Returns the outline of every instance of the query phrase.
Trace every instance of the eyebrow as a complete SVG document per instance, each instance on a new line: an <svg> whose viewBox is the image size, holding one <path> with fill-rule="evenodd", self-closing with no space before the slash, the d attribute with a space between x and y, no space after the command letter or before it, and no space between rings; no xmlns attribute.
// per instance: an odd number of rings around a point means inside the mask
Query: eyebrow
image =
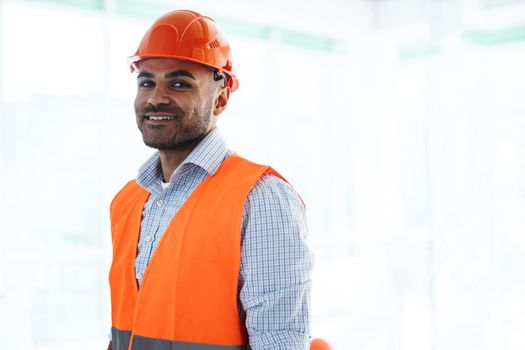
<svg viewBox="0 0 525 350"><path fill-rule="evenodd" d="M195 78L189 71L185 70L178 70L166 74L165 77L168 78L180 77L183 76L196 80ZM138 72L137 79L142 77L153 78L155 77L155 75L149 72L145 71Z"/></svg>

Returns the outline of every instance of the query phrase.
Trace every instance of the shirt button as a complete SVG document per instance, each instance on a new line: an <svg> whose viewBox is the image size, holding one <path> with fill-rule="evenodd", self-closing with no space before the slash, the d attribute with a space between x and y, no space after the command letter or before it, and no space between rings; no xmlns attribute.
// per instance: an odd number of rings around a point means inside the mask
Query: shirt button
<svg viewBox="0 0 525 350"><path fill-rule="evenodd" d="M152 237L150 236L145 236L144 239L146 242L150 242L152 239Z"/></svg>
<svg viewBox="0 0 525 350"><path fill-rule="evenodd" d="M140 280L143 276L142 273L138 272L137 274L136 272L136 279Z"/></svg>
<svg viewBox="0 0 525 350"><path fill-rule="evenodd" d="M163 203L162 199L159 199L157 202L158 207L161 207Z"/></svg>

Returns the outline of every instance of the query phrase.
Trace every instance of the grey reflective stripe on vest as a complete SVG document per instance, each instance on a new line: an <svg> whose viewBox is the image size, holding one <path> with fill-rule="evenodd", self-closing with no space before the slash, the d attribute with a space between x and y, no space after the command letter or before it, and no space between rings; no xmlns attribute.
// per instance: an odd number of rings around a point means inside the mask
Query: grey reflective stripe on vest
<svg viewBox="0 0 525 350"><path fill-rule="evenodd" d="M173 341L163 339L159 339L140 336L134 336L132 350L251 350L248 345L235 346L221 345L214 345L208 344ZM112 330L112 350L128 350L131 335L131 331L124 331L113 327Z"/></svg>
<svg viewBox="0 0 525 350"><path fill-rule="evenodd" d="M121 330L118 329L114 327L112 327L111 331L112 339L111 337L112 345L112 349L115 350L128 350L131 335L131 331Z"/></svg>
<svg viewBox="0 0 525 350"><path fill-rule="evenodd" d="M220 345L216 345L197 343L188 342L172 341L161 339L152 338L139 336L134 336L133 341L133 350L250 350L250 347L247 345L236 346Z"/></svg>

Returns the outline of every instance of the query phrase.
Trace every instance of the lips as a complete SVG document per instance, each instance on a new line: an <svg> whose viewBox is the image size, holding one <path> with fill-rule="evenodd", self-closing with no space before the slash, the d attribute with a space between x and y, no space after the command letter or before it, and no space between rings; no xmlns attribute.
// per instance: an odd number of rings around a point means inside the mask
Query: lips
<svg viewBox="0 0 525 350"><path fill-rule="evenodd" d="M165 121L171 121L175 119L176 117L174 114L165 112L157 112L155 113L148 113L144 115L144 119L151 121L156 121L160 122Z"/></svg>
<svg viewBox="0 0 525 350"><path fill-rule="evenodd" d="M154 121L166 121L172 120L176 119L172 116L145 116L146 119Z"/></svg>

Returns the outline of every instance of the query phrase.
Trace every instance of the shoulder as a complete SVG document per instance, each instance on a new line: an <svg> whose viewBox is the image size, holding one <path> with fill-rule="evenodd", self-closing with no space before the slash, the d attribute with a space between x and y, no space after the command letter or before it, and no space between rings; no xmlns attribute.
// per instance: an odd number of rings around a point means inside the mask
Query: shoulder
<svg viewBox="0 0 525 350"><path fill-rule="evenodd" d="M262 194L276 192L292 193L296 194L295 190L291 184L283 178L276 173L269 171L260 176L254 185L250 193L251 194L255 194L259 193Z"/></svg>
<svg viewBox="0 0 525 350"><path fill-rule="evenodd" d="M279 175L271 172L262 175L255 183L248 195L246 202L246 208L248 212L264 211L269 215L276 215L294 212L303 212L305 208L302 200L292 185Z"/></svg>

